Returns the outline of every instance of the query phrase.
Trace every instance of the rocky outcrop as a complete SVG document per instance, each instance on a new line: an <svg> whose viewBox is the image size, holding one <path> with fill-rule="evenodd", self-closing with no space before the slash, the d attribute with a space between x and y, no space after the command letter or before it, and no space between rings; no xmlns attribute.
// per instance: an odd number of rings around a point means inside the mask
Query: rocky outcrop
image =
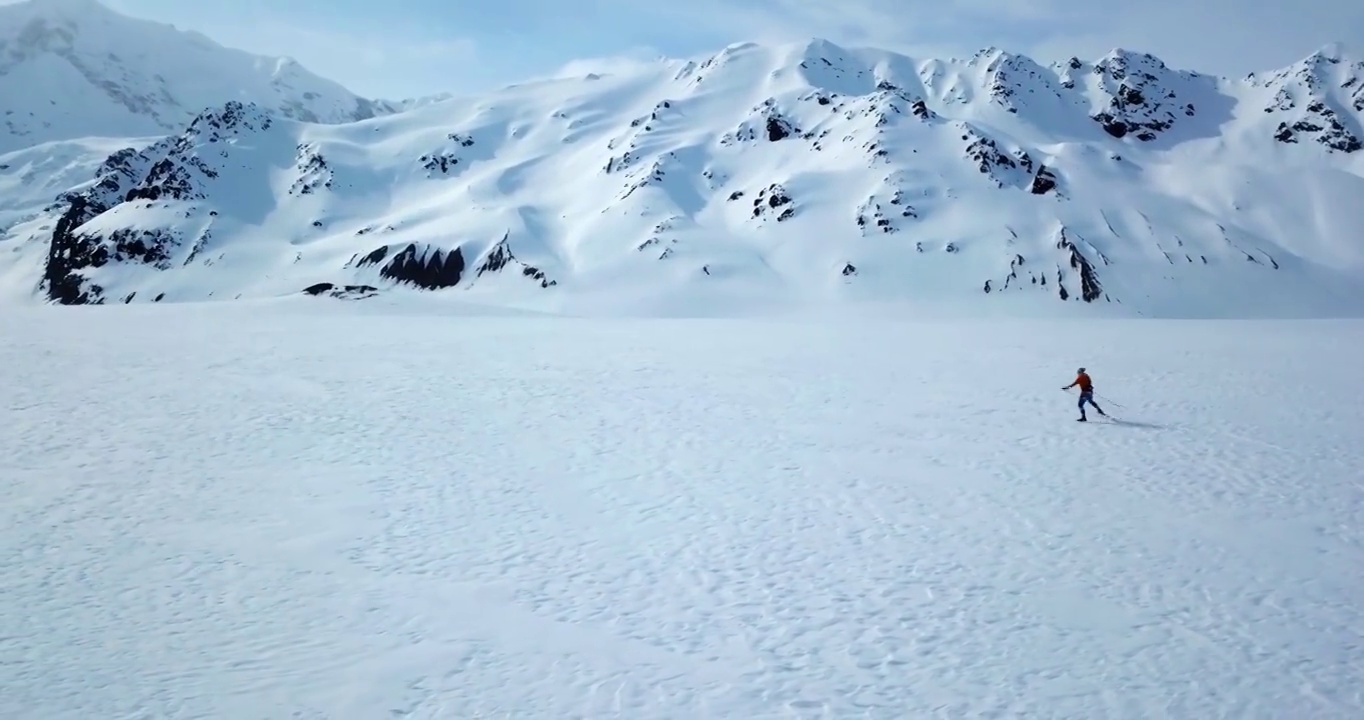
<svg viewBox="0 0 1364 720"><path fill-rule="evenodd" d="M210 162L208 156L220 161L227 157L226 151L207 153L207 148L241 136L267 131L274 125L269 113L257 106L234 101L200 114L181 135L172 139L167 153L155 163L141 181L126 194L125 201L146 200L204 200L207 196L207 186L220 176L220 169Z"/></svg>
<svg viewBox="0 0 1364 720"><path fill-rule="evenodd" d="M1192 102L1181 98L1178 91L1196 84L1203 86L1210 92L1216 92L1211 79L1198 78L1190 73L1177 73L1166 66L1164 62L1149 54L1141 54L1118 50L1098 62L1092 69L1099 88L1110 98L1107 106L1090 116L1106 133L1115 138L1133 137L1140 141L1151 142L1175 125L1181 117L1195 117L1196 109Z"/></svg>
<svg viewBox="0 0 1364 720"><path fill-rule="evenodd" d="M167 143L159 143L143 150L128 148L113 153L102 163L93 182L86 187L65 193L47 210L58 215L48 246L48 251L39 288L51 302L70 305L104 303L104 289L86 279L84 271L129 258L140 258L163 263L168 255L166 238L127 231L108 239L79 231L82 226L124 201L124 197L146 172L156 154L165 149Z"/></svg>
<svg viewBox="0 0 1364 720"><path fill-rule="evenodd" d="M221 107L200 113L184 132L141 150L129 148L111 154L99 168L96 180L88 186L63 194L49 211L60 214L54 228L40 286L50 300L62 304L93 304L105 302L104 289L88 279L86 271L114 263L133 263L158 270L170 269L171 261L182 243L181 230L158 223L115 226L96 231L83 228L92 220L126 204L148 207L169 201L196 201L208 198L208 184L221 173L200 154L202 149L243 133L267 130L272 122L268 113L253 105L231 101ZM189 259L196 257L209 232L202 231Z"/></svg>
<svg viewBox="0 0 1364 720"><path fill-rule="evenodd" d="M661 126L674 107L672 101L664 100L657 102L650 114L634 117L623 131L610 139L607 144L609 150L620 153L613 158L607 169L608 174L624 169L629 165L630 153L638 148L641 142L646 141L650 135ZM576 127L578 122L570 123L570 127Z"/></svg>
<svg viewBox="0 0 1364 720"><path fill-rule="evenodd" d="M1091 303L1103 297L1103 289L1094 266L1079 249L1067 234L1064 228L1060 232L1060 236L1055 247L1065 253L1069 265L1078 275L1080 282L1080 297L1084 302ZM1057 278L1059 295L1062 300L1069 299L1070 294L1065 285L1065 273L1059 269Z"/></svg>
<svg viewBox="0 0 1364 720"><path fill-rule="evenodd" d="M306 288L302 292L307 295L316 296L326 295L337 299L354 300L370 298L378 294L378 288L367 285L347 285L341 286L328 282L314 284Z"/></svg>
<svg viewBox="0 0 1364 720"><path fill-rule="evenodd" d="M89 267L97 267L105 262L99 253L99 245L86 238L75 234L74 230L104 210L94 206L82 195L72 197L67 210L58 221L50 245L41 285L51 301L65 305L94 304L103 302L103 289L96 285L88 284L80 271Z"/></svg>
<svg viewBox="0 0 1364 720"><path fill-rule="evenodd" d="M651 132L654 128L654 123L660 120L663 112L672 108L672 101L665 100L657 103L649 115L636 117L630 123L630 128L640 128L645 132Z"/></svg>
<svg viewBox="0 0 1364 720"><path fill-rule="evenodd" d="M1024 150L1016 148L1007 153L1000 148L998 142L966 123L959 123L962 141L967 143L964 152L965 158L974 165L980 173L988 178L999 188L1016 187L1032 179L1035 163L1031 156Z"/></svg>
<svg viewBox="0 0 1364 720"><path fill-rule="evenodd" d="M474 138L458 133L449 133L447 137L448 145L433 152L421 156L418 161L427 172L429 177L452 175L463 159L463 150L475 146Z"/></svg>
<svg viewBox="0 0 1364 720"><path fill-rule="evenodd" d="M677 168L680 164L675 153L670 152L656 159L648 166L647 171L636 171L629 174L634 180L624 188L618 199L623 201L642 188L661 183L667 175L670 167Z"/></svg>
<svg viewBox="0 0 1364 720"><path fill-rule="evenodd" d="M316 143L300 143L296 149L295 170L297 178L289 189L289 195L310 195L321 189L332 189L334 174Z"/></svg>
<svg viewBox="0 0 1364 720"><path fill-rule="evenodd" d="M156 163L141 183L129 191L125 197L126 202L141 200L157 201L162 199L173 200L200 200L206 197L202 189L195 183L186 166L167 156ZM217 173L210 168L204 174L210 178L217 178Z"/></svg>
<svg viewBox="0 0 1364 720"><path fill-rule="evenodd" d="M461 247L445 250L428 245L420 245L413 243L391 256L391 246L382 246L353 261L356 268L380 265L379 276L397 283L411 285L424 290L438 290L455 287L469 280L464 252ZM520 260L511 252L508 236L504 235L479 261L473 272L474 278L501 272L513 267L524 276L547 288L557 285L556 281L548 278L543 271Z"/></svg>
<svg viewBox="0 0 1364 720"><path fill-rule="evenodd" d="M991 100L1012 114L1024 113L1044 99L1051 104L1058 104L1065 101L1062 91L1056 84L1056 76L1028 57L1007 52L994 48L987 48L976 55L971 61L972 65L984 64L985 86Z"/></svg>
<svg viewBox="0 0 1364 720"><path fill-rule="evenodd" d="M416 243L408 245L389 259L390 246L381 246L358 261L357 268L383 263L379 271L380 276L395 283L411 285L426 290L440 290L458 285L464 275L465 259L459 247L444 250L425 244L419 247Z"/></svg>
<svg viewBox="0 0 1364 720"><path fill-rule="evenodd" d="M92 208L83 196L76 196L56 226L50 246L42 283L51 301L67 305L102 304L106 300L104 288L88 280L84 271L103 267L111 263L138 263L161 270L169 269L173 250L179 245L179 236L174 230L120 228L105 235L83 232L77 229L91 218Z"/></svg>
<svg viewBox="0 0 1364 720"><path fill-rule="evenodd" d="M1012 289L1023 289L1026 275L1027 285L1037 289L1048 290L1049 286L1046 272L1032 265L1028 265L1024 255L1015 253L1009 260L1009 273L1004 276L1002 284L996 285L995 280L987 280L984 284L984 293L1001 292ZM1068 299L1069 293L1062 283L1059 293L1062 300Z"/></svg>
<svg viewBox="0 0 1364 720"><path fill-rule="evenodd" d="M720 143L724 146L755 141L761 137L769 142L778 142L803 133L796 123L779 109L774 98L769 98L752 109L750 118L746 120L735 130L722 136Z"/></svg>
<svg viewBox="0 0 1364 720"><path fill-rule="evenodd" d="M1332 151L1344 153L1353 153L1364 149L1364 142L1343 124L1336 113L1322 101L1315 101L1306 107L1306 117L1292 122L1283 121L1278 124L1274 136L1279 142L1291 144L1297 143L1304 136Z"/></svg>
<svg viewBox="0 0 1364 720"><path fill-rule="evenodd" d="M765 128L767 139L771 142L776 142L797 134L797 130L789 121L784 118L775 115L766 118Z"/></svg>
<svg viewBox="0 0 1364 720"><path fill-rule="evenodd" d="M1364 62L1347 63L1335 52L1318 51L1304 60L1276 73L1264 80L1251 76L1248 80L1255 86L1274 90L1272 97L1262 110L1266 115L1282 117L1274 131L1275 140L1287 144L1312 142L1332 152L1349 154L1363 150L1364 119L1350 113L1364 113Z"/></svg>
<svg viewBox="0 0 1364 720"><path fill-rule="evenodd" d="M758 192L753 201L752 218L761 218L776 215L776 221L781 222L791 219L796 213L794 201L781 184L772 184Z"/></svg>
<svg viewBox="0 0 1364 720"><path fill-rule="evenodd" d="M219 108L213 108L198 114L180 138L173 152L179 152L196 143L215 143L246 133L269 131L275 123L269 111L254 103L245 103L238 101L229 101Z"/></svg>
<svg viewBox="0 0 1364 720"><path fill-rule="evenodd" d="M895 189L886 203L890 208L883 207L880 198L875 194L857 208L856 223L865 238L868 233L875 232L883 234L892 234L900 230L896 223L918 217L913 207L905 203L903 191Z"/></svg>
<svg viewBox="0 0 1364 720"><path fill-rule="evenodd" d="M1057 186L1057 179L1054 173L1045 165L1040 165L1029 187L1029 192L1036 195L1044 195L1054 190Z"/></svg>
<svg viewBox="0 0 1364 720"><path fill-rule="evenodd" d="M520 260L512 253L507 234L489 251L480 264L476 271L476 277L491 273L498 273L509 267L519 268L522 275L538 283L541 288L548 288L557 285L557 281L549 279L543 271Z"/></svg>
<svg viewBox="0 0 1364 720"><path fill-rule="evenodd" d="M665 243L663 235L673 230L676 222L686 219L682 216L674 216L666 220L656 224L653 228L648 238L636 246L637 251L642 252L651 248L656 248ZM674 237L666 240L666 245L657 259L663 260L673 256L675 246L679 241Z"/></svg>

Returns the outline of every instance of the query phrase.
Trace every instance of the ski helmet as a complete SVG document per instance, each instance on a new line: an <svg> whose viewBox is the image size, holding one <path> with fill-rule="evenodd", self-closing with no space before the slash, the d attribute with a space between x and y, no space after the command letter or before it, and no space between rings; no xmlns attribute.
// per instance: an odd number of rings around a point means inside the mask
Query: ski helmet
<svg viewBox="0 0 1364 720"><path fill-rule="evenodd" d="M1083 367L1079 367L1081 368L1078 368L1077 373L1083 373L1087 370Z"/></svg>

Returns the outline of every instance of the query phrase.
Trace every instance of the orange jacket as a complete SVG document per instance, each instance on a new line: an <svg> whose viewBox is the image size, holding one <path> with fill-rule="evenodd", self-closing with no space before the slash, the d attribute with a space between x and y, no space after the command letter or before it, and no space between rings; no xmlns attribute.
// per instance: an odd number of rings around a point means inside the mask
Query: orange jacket
<svg viewBox="0 0 1364 720"><path fill-rule="evenodd" d="M1074 382L1073 382L1065 388L1068 389L1071 387L1079 386L1082 392L1092 392L1093 387L1090 377L1085 373L1079 373Z"/></svg>

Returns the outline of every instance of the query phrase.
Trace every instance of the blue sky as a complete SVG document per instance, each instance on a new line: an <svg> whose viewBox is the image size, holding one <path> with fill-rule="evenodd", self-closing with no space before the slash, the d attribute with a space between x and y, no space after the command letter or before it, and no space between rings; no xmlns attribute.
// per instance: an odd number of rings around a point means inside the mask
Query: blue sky
<svg viewBox="0 0 1364 720"><path fill-rule="evenodd" d="M1332 41L1341 41L1356 54L1364 49L1364 3L1359 0L1304 0L1298 3L1248 2L1244 0L962 0L947 3L927 0L692 0L682 3L636 0L238 0L216 3L179 0L101 0L116 11L199 31L226 45L269 55L291 55L310 69L369 97L399 98L441 92L470 93L560 71L576 59L599 57L624 60L706 53L740 40L786 40L816 36L847 44L868 44L915 54L968 54L989 45L1029 54L1043 62L1075 55L1092 59L1117 46L1152 53L1174 66L1233 76L1283 66Z"/></svg>

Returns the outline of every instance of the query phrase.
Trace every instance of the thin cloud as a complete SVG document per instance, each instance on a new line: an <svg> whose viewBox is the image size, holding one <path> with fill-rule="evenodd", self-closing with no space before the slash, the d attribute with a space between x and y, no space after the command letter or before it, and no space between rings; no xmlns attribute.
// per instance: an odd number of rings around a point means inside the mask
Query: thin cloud
<svg viewBox="0 0 1364 720"><path fill-rule="evenodd" d="M675 57L707 54L738 41L776 42L822 37L841 44L876 46L916 56L968 56L989 45L1027 54L1044 63L1074 55L1091 60L1116 47L1155 54L1174 67L1232 76L1281 67L1332 41L1341 41L1356 55L1364 45L1364 4L1356 0L1307 0L1298 4L1246 3L1241 0L1148 0L1140 4L1111 0L1064 4L1059 0L957 0L947 3L918 0L696 0L686 3L641 3L636 0L581 0L570 8L560 0L497 0L498 6L430 6L395 15L392 3L338 3L331 12L321 0L240 0L230 4L186 3L181 0L102 0L116 10L200 32L223 44L262 54L292 56L307 67L364 95L394 99L444 90L475 92L537 77L620 71L653 62L661 52Z"/></svg>
<svg viewBox="0 0 1364 720"><path fill-rule="evenodd" d="M561 66L549 75L560 78L581 77L590 74L608 75L613 74L625 74L655 66L667 60L664 54L653 48L642 47L640 48L631 48L621 53L604 57L573 59Z"/></svg>
<svg viewBox="0 0 1364 720"><path fill-rule="evenodd" d="M950 4L921 0L759 0L736 7L723 0L696 0L687 4L650 4L633 12L636 18L643 14L730 41L744 39L785 39L818 36L842 43L883 47L916 55L931 49L965 56L989 45L1038 56L1039 61L1073 56L1094 57L1118 47L1155 54L1173 65L1209 72L1236 75L1287 64L1334 40L1356 50L1364 46L1364 4L1354 0L1311 0L1297 4L1246 3L1235 0L1151 0L1138 4L1113 1L1063 4L1057 0L957 0ZM631 4L621 1L617 12L630 13Z"/></svg>

